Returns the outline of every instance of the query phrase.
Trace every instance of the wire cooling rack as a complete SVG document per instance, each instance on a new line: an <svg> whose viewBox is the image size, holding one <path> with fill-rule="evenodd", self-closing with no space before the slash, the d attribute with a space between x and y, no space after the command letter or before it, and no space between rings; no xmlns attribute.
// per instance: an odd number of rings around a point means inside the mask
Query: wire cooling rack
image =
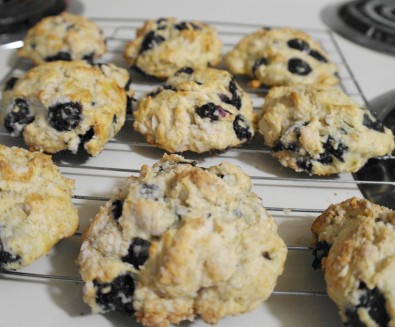
<svg viewBox="0 0 395 327"><path fill-rule="evenodd" d="M340 202L352 196L361 196L357 188L357 184L395 185L393 182L362 181L354 180L350 174L341 174L330 177L313 177L284 168L270 156L270 150L264 146L261 138L258 134L251 143L215 156L201 155L186 153L185 158L198 160L202 166L210 166L225 160L235 163L251 176L254 191L262 197L264 205L277 221L280 234L287 243L289 252L283 276L279 280L273 296L267 302L272 311L276 311L277 306L284 308L285 304L290 305L289 315L305 322L304 326L314 326L315 321L323 314L328 315L327 309L332 312L333 318L328 320L328 327L340 323L335 308L327 298L322 274L311 269L312 258L310 244L310 226L314 218L322 212L329 204ZM81 282L75 262L81 241L81 233L98 210L99 206L109 199L112 189L129 175L138 173L142 164L150 165L160 159L164 152L147 144L141 136L132 129L132 116L129 116L124 127L118 135L107 144L103 152L95 158L67 155L53 155L54 160L65 176L76 180L76 189L73 200L79 211L81 226L79 232L69 239L62 241L45 257L19 271L0 271L0 279L14 284L21 280L28 283L39 283L43 280L50 284L56 281L69 282L81 289ZM101 61L114 63L122 67L127 67L122 55L126 42L135 37L136 29L142 25L144 19L115 19L93 18L102 28L106 35L109 51ZM338 66L342 89L359 103L367 105L366 100L339 47L331 32L326 30L303 29L320 43L333 62ZM215 27L224 43L224 52L228 51L245 35L262 27L254 24L240 24L221 22L207 22ZM132 72L133 87L136 99L162 82ZM250 94L256 111L261 109L267 89L251 90L244 78L237 78L238 83ZM10 76L19 76L32 66L26 61L17 58L7 75L1 80L0 88ZM12 138L2 128L0 132L1 144L25 147L20 139ZM253 318L254 324L266 321L261 312ZM303 311L304 304L310 308ZM7 287L2 293L10 291ZM303 308L301 313L296 308ZM284 299L279 302L276 297ZM265 315L272 314L265 311ZM307 319L306 312L310 315Z"/></svg>

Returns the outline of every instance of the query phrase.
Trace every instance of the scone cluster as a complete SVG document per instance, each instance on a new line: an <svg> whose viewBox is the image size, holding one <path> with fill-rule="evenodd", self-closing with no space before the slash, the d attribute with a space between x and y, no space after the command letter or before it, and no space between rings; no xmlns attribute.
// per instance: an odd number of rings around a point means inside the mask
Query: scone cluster
<svg viewBox="0 0 395 327"><path fill-rule="evenodd" d="M337 205L332 205L321 215L314 222L312 226L314 254L316 258L313 264L315 268L321 267L325 272L328 293L331 299L337 304L342 319L346 326L395 326L395 277L395 212L387 208L372 203L366 200L352 198Z"/></svg>
<svg viewBox="0 0 395 327"><path fill-rule="evenodd" d="M184 320L192 321L197 314L205 321L212 324L225 316L246 312L255 308L271 294L277 278L282 272L287 250L286 246L277 233L277 228L273 219L261 205L261 199L251 191L250 178L234 165L225 163L205 169L195 166L195 162L187 160L177 155L167 155L151 167L143 166L138 177L131 176L96 216L84 236L79 259L81 276L85 282L83 299L97 312L119 311L129 314L134 313L137 320L147 326L166 326L170 323L178 323Z"/></svg>
<svg viewBox="0 0 395 327"><path fill-rule="evenodd" d="M85 61L58 61L47 63L34 67L18 79L14 78L8 82L3 93L1 118L6 129L11 135L16 136L22 135L25 142L30 149L54 153L66 150L76 153L80 149L85 149L87 153L94 156L100 153L109 139L115 135L124 124L126 114L127 98L134 93L129 88L129 75L127 71L112 64L91 64Z"/></svg>
<svg viewBox="0 0 395 327"><path fill-rule="evenodd" d="M177 152L191 151L199 153L217 150L223 151L228 148L238 146L250 140L254 134L254 116L252 102L247 94L240 88L231 74L226 71L210 68L194 70L190 67L184 67L168 79L164 85L155 89L140 99L134 114L135 119L134 128L145 136L147 142L154 144L172 153Z"/></svg>
<svg viewBox="0 0 395 327"><path fill-rule="evenodd" d="M79 225L77 210L72 204L71 197L75 182L62 176L50 157L44 154L31 152L18 148L10 148L0 145L0 269L16 269L29 264L40 257L48 253L52 246L63 238L73 235Z"/></svg>

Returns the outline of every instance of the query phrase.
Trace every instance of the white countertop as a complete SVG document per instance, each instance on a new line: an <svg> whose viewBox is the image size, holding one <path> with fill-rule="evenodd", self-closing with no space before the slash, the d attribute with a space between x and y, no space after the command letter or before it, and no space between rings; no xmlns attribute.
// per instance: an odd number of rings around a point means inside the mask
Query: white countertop
<svg viewBox="0 0 395 327"><path fill-rule="evenodd" d="M336 1L316 0L194 0L144 0L140 1L124 0L94 0L76 1L70 0L72 8L83 7L83 15L88 17L119 18L154 18L172 16L184 19L194 19L221 22L249 23L268 26L287 26L303 29L327 29L320 17L321 10L328 5L333 5ZM1 279L0 306L2 312L0 326L21 327L27 326L66 327L139 326L128 319L116 314L101 316L90 314L90 309L81 301L81 285L74 283L22 280L9 278ZM342 326L335 305L326 297L277 296L270 297L269 301L253 312L239 317L227 318L219 323L219 327L249 327L266 326L305 327L314 326L327 327ZM326 208L330 203L339 202L354 195L360 195L355 185L344 185L330 184L318 189L316 184L287 183L287 193L281 183L258 181L253 188L262 197L264 205L294 207ZM356 45L336 35L336 39L367 100L395 88L395 58ZM291 289L325 291L322 274L311 270L312 254L295 251L288 256L284 275L279 280L280 289L285 290ZM203 165L207 166L226 160L239 164L249 175L297 176L284 169L279 172L279 164L269 157L252 153L239 154L235 151L229 151L220 157L202 158ZM23 271L66 275L69 270L77 277L77 267L72 267L80 243L75 238L58 244L48 257L42 258ZM89 165L101 165L109 162L119 168L139 168L142 163L153 163L164 153L158 150L132 149L121 146L111 146L109 151L89 160ZM302 214L279 212L273 214L279 223L279 232L289 245L309 245L310 226L315 214ZM81 175L69 169L62 169L77 181L76 194L107 195L116 181L128 175L124 173L113 173L98 180L96 173ZM10 69L15 57L14 50L0 50L0 79ZM80 203L78 207L84 219L95 214L98 204L88 205ZM194 326L206 326L198 319Z"/></svg>

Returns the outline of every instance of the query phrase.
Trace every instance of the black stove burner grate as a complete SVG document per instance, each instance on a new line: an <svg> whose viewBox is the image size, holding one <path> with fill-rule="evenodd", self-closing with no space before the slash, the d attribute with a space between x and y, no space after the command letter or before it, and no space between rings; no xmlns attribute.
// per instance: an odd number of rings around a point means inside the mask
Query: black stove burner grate
<svg viewBox="0 0 395 327"><path fill-rule="evenodd" d="M64 0L0 0L0 35L16 33L25 31L44 17L58 14L66 9L66 4Z"/></svg>
<svg viewBox="0 0 395 327"><path fill-rule="evenodd" d="M338 33L355 42L368 47L372 49L391 53L395 53L395 1L391 0L358 0L351 1L325 9L323 13L323 18L326 23Z"/></svg>

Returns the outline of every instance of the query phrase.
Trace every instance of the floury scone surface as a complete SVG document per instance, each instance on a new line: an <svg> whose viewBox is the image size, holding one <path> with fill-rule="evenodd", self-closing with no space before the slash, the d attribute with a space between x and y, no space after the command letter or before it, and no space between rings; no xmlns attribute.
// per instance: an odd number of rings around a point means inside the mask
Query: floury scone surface
<svg viewBox="0 0 395 327"><path fill-rule="evenodd" d="M254 134L254 122L255 118L252 102L248 94L243 91L229 72L212 68L196 69L185 66L168 79L165 84L140 98L134 114L135 119L134 128L146 137L147 142L162 148L171 153L189 151L200 153L218 150L223 151L232 147L237 147L250 140Z"/></svg>
<svg viewBox="0 0 395 327"><path fill-rule="evenodd" d="M76 154L79 149L85 149L90 155L95 156L101 152L106 144L124 125L128 100L128 96L132 96L133 92L130 88L130 78L127 71L112 64L90 64L84 61L56 61L37 66L31 69L18 79L13 77L6 83L1 104L2 122L8 132L13 136L22 135L25 142L30 149L52 153L68 150Z"/></svg>
<svg viewBox="0 0 395 327"><path fill-rule="evenodd" d="M395 211L375 204L367 200L352 198L339 204L332 205L319 216L314 222L311 229L313 234L313 247L316 258L313 265L316 269L320 267L324 270L328 294L338 307L340 314L345 326L364 326L369 327L384 326L395 327L395 281L394 277L395 269Z"/></svg>
<svg viewBox="0 0 395 327"><path fill-rule="evenodd" d="M356 172L372 157L390 155L394 148L394 136L390 129L386 128L370 111L359 105L339 89L334 87L299 85L300 86L277 87L270 90L266 97L262 113L259 122L259 132L263 135L264 143L272 149L272 154L284 166L289 167L297 171L304 171L310 174L319 175L325 175L343 172Z"/></svg>
<svg viewBox="0 0 395 327"><path fill-rule="evenodd" d="M51 61L62 60L95 60L106 52L106 45L104 35L101 29L92 21L84 17L64 12L60 15L47 17L43 19L29 30L24 40L24 45L18 52L18 56L32 60L36 64L40 64Z"/></svg>
<svg viewBox="0 0 395 327"><path fill-rule="evenodd" d="M134 315L144 326L165 326L200 316L206 323L214 323L223 317L251 311L261 304L272 292L278 276L282 273L287 250L286 246L277 233L277 227L273 219L262 206L260 197L251 192L250 178L236 166L227 162L205 169L197 167L195 162L187 160L177 155L166 155L151 167L144 165L138 177L130 177L93 219L88 230L84 235L79 260L81 276L85 282L84 299L92 308L94 312L106 312L115 310Z"/></svg>
<svg viewBox="0 0 395 327"><path fill-rule="evenodd" d="M63 177L56 166L52 163L51 156L14 147L9 148L0 144L0 267L6 269L16 269L29 264L40 257L48 253L52 246L63 238L73 235L79 225L77 210L72 203L71 198L74 187L74 181Z"/></svg>
<svg viewBox="0 0 395 327"><path fill-rule="evenodd" d="M125 58L129 65L137 68L146 74L165 79L172 75L181 68L186 66L196 68L203 68L209 66L215 66L220 62L222 57L221 53L223 45L215 29L209 25L196 21L181 21L175 18L162 18L157 20L148 20L144 24L136 33L136 38L128 43L125 48L124 53Z"/></svg>
<svg viewBox="0 0 395 327"><path fill-rule="evenodd" d="M250 85L257 88L261 83L270 86L278 86L302 84L309 84L332 85L336 84L340 81L336 75L337 71L336 65L330 61L328 56L321 47L319 43L313 40L307 33L289 28L275 28L271 29L261 29L243 37L240 41L224 58L224 60L231 73L238 75L245 75L252 78Z"/></svg>

